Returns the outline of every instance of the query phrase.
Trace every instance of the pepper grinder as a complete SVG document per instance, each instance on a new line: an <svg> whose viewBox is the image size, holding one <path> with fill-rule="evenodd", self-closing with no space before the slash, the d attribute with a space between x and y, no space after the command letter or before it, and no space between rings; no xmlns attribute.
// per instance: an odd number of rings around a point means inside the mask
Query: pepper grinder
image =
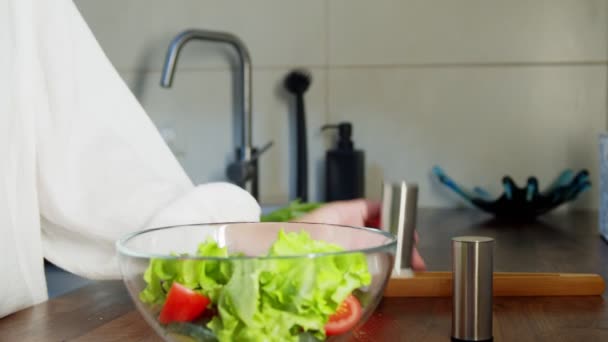
<svg viewBox="0 0 608 342"><path fill-rule="evenodd" d="M397 182L386 182L383 184L381 217L381 229L396 236L397 240L396 258L392 275L393 278L400 277L409 277L413 276L411 257L414 245L414 239L416 220L418 189L418 185L415 183L403 181Z"/></svg>
<svg viewBox="0 0 608 342"><path fill-rule="evenodd" d="M492 327L493 311L493 256L494 240L488 237L470 236L452 238L453 286L452 331L452 341L493 341Z"/></svg>

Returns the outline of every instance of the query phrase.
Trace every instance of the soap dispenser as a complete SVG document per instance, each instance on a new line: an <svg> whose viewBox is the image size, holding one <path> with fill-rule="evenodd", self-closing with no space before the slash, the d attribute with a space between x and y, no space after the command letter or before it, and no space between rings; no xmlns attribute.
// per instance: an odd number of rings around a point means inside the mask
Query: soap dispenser
<svg viewBox="0 0 608 342"><path fill-rule="evenodd" d="M332 201L347 200L361 198L365 197L365 167L364 152L360 150L355 150L352 138L353 129L351 122L343 122L336 125L326 125L322 127L322 131L333 129L337 130L337 142L335 148L331 149L326 152L325 179L325 200L328 202Z"/></svg>

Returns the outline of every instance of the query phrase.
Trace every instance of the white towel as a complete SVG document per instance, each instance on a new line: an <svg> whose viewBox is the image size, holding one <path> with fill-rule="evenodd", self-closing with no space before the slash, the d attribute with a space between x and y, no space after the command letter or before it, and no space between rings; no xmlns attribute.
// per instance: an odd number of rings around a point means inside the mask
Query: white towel
<svg viewBox="0 0 608 342"><path fill-rule="evenodd" d="M229 184L220 183L194 187L139 104L109 62L71 0L0 0L0 151L0 273L2 281L0 288L0 317L47 299L43 257L70 271L86 277L103 279L119 277L115 258L114 241L126 233L150 226L197 222L234 221L254 221L259 219L260 209L254 198L241 189Z"/></svg>

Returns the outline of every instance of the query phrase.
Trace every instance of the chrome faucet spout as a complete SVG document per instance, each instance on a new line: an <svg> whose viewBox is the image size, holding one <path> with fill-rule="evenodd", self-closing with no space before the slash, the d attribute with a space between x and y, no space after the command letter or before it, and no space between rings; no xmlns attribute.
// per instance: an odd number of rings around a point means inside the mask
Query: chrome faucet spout
<svg viewBox="0 0 608 342"><path fill-rule="evenodd" d="M239 92L242 100L241 111L241 120L242 128L240 143L242 156L238 159L245 160L250 158L252 150L252 71L250 54L244 43L235 35L230 33L196 29L190 29L182 32L173 38L169 46L166 56L161 77L161 87L168 88L172 86L178 59L181 51L187 42L194 40L210 41L229 44L236 50L239 60L238 72L240 80L237 91Z"/></svg>
<svg viewBox="0 0 608 342"><path fill-rule="evenodd" d="M238 168L244 172L227 172L230 179L242 187L246 187L246 182L251 181L251 188L254 197L258 198L258 178L257 157L251 158L255 151L252 141L252 70L250 54L245 44L236 35L226 32L213 31L197 29L190 29L182 32L173 38L169 45L162 72L160 85L166 89L172 86L179 56L182 49L189 41L194 40L208 41L228 44L236 50L239 61L237 71L238 75L237 90L242 101L239 115L241 123L241 133L237 155L238 161L228 167L232 169Z"/></svg>

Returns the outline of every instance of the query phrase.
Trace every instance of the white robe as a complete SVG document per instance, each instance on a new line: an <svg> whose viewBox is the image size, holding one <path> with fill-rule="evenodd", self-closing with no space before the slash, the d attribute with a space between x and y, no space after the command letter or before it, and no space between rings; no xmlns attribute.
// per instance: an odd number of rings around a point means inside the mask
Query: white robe
<svg viewBox="0 0 608 342"><path fill-rule="evenodd" d="M125 234L145 227L184 223L223 221L254 221L259 219L260 209L254 198L241 189L225 183L216 183L195 187L162 140L154 126L106 57L71 0L0 0L0 317L47 299L43 258L79 275L95 279L119 278L114 245L115 240Z"/></svg>

